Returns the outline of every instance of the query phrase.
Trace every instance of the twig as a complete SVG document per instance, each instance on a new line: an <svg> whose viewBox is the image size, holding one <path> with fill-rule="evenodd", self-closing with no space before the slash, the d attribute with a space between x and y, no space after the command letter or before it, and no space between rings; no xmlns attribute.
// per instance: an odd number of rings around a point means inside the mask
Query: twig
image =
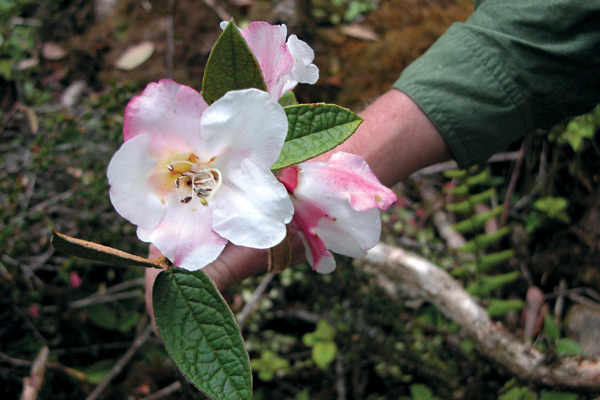
<svg viewBox="0 0 600 400"><path fill-rule="evenodd" d="M257 287L251 297L245 305L239 315L238 320L238 325L242 328L247 318L251 312L253 307L256 302L266 289L269 284L273 278L275 274L271 273L267 273L263 279Z"/></svg>
<svg viewBox="0 0 600 400"><path fill-rule="evenodd" d="M513 195L518 179L520 175L520 171L522 166L525 152L525 145L526 141L524 140L518 152L518 156L504 199L503 207L498 228L502 228L506 223L512 195Z"/></svg>
<svg viewBox="0 0 600 400"><path fill-rule="evenodd" d="M414 287L422 297L434 304L449 318L458 324L473 341L480 354L502 367L521 380L550 386L570 388L582 390L600 390L600 362L570 357L562 357L550 364L544 355L494 323L486 312L464 289L461 284L439 267L425 259L402 249L380 243L367 253L365 258L355 262L373 266L379 272L388 276L389 280L397 283L404 282Z"/></svg>
<svg viewBox="0 0 600 400"><path fill-rule="evenodd" d="M135 290L127 292L98 296L94 296L86 298L69 303L69 308L73 309L82 308L94 304L100 304L105 303L112 302L125 299L135 298L139 297L143 295L142 291L138 290Z"/></svg>
<svg viewBox="0 0 600 400"><path fill-rule="evenodd" d="M40 350L32 366L30 376L23 379L23 385L24 383L23 391L21 395L21 400L36 400L38 396L39 391L41 388L44 380L49 350L47 346L43 346Z"/></svg>
<svg viewBox="0 0 600 400"><path fill-rule="evenodd" d="M448 170L456 169L459 167L455 161L449 161L447 162L439 163L422 169L411 174L409 178L414 178L419 176L436 174ZM517 160L519 156L519 151L512 152L500 153L493 156L486 162L489 163L503 162Z"/></svg>
<svg viewBox="0 0 600 400"><path fill-rule="evenodd" d="M47 369L54 369L62 371L67 374L77 379L81 380L85 380L85 374L81 372L62 365L58 363L52 362L47 362L46 365ZM0 351L0 361L10 364L16 367L29 368L33 366L34 362L32 361L14 358L5 354Z"/></svg>
<svg viewBox="0 0 600 400"><path fill-rule="evenodd" d="M433 221L440 235L451 249L456 249L462 247L466 242L465 238L458 232L452 228L446 213L439 208L433 213ZM431 185L422 185L420 192L422 197L431 204L436 204L439 200L439 195L435 191Z"/></svg>
<svg viewBox="0 0 600 400"><path fill-rule="evenodd" d="M144 330L141 335L137 337L125 354L119 360L104 379L100 382L92 392L85 400L95 400L108 385L122 370L129 362L136 352L147 340L152 333L152 323L149 323Z"/></svg>
<svg viewBox="0 0 600 400"><path fill-rule="evenodd" d="M219 17L222 21L227 21L231 20L232 16L227 13L223 7L219 4L218 4L213 0L203 0L205 4L209 6Z"/></svg>
<svg viewBox="0 0 600 400"><path fill-rule="evenodd" d="M338 351L336 355L336 362L335 369L337 377L336 382L336 388L339 400L347 400L347 394L345 382L345 375L343 363L343 355Z"/></svg>
<svg viewBox="0 0 600 400"><path fill-rule="evenodd" d="M67 305L70 309L74 309L83 308L91 305L107 303L121 300L141 297L143 294L141 290L135 290L127 292L113 294L101 295L95 295L71 302ZM42 307L42 312L56 312L59 307L52 305Z"/></svg>
<svg viewBox="0 0 600 400"><path fill-rule="evenodd" d="M41 211L47 211L46 208L52 205L62 202L72 196L74 192L73 190L68 190L68 191L58 194L46 200L41 202L30 208L21 212L10 219L9 225L13 225L17 223L21 220L34 214Z"/></svg>
<svg viewBox="0 0 600 400"><path fill-rule="evenodd" d="M142 400L156 400L169 395L180 390L181 388L181 383L180 381L176 381L171 384L148 396L143 398Z"/></svg>

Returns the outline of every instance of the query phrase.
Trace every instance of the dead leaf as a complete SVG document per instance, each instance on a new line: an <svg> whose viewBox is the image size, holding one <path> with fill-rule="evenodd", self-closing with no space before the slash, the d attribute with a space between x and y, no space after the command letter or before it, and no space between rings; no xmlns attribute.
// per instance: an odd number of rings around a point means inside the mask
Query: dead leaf
<svg viewBox="0 0 600 400"><path fill-rule="evenodd" d="M67 52L61 47L57 44L53 42L47 42L43 44L41 52L43 58L48 60L55 61L62 59L67 55Z"/></svg>
<svg viewBox="0 0 600 400"><path fill-rule="evenodd" d="M21 109L25 114L29 123L30 128L32 133L37 133L39 129L39 121L35 112L32 108L24 105L19 106Z"/></svg>
<svg viewBox="0 0 600 400"><path fill-rule="evenodd" d="M379 37L375 31L371 28L367 26L356 24L351 25L346 25L341 27L340 31L345 35L358 39L370 41L378 41Z"/></svg>
<svg viewBox="0 0 600 400"><path fill-rule="evenodd" d="M37 58L30 58L22 60L16 64L16 70L20 71L28 69L35 67L39 65L39 59Z"/></svg>
<svg viewBox="0 0 600 400"><path fill-rule="evenodd" d="M139 44L135 46L128 48L119 58L115 64L115 68L127 71L132 70L143 64L145 62L151 57L155 50L155 46L153 42L147 41Z"/></svg>

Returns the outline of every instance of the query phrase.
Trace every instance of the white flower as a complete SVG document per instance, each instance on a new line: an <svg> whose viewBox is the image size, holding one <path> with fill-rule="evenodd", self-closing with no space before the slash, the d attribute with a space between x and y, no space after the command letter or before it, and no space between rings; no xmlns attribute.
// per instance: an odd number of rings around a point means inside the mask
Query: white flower
<svg viewBox="0 0 600 400"><path fill-rule="evenodd" d="M258 248L269 248L279 243L285 236L285 224L291 220L293 208L285 188L276 179L269 169L278 157L284 142L288 126L287 119L282 107L272 101L267 93L254 89L230 92L209 106L196 90L167 79L148 85L142 94L132 99L126 108L123 131L125 142L113 157L108 168L111 201L120 214L138 227L137 234L141 240L152 243L177 266L191 270L199 269L216 259L228 241L237 245Z"/></svg>
<svg viewBox="0 0 600 400"><path fill-rule="evenodd" d="M322 273L332 272L336 266L332 252L352 257L361 257L378 242L381 231L381 222L379 209L387 209L396 199L395 193L380 183L372 172L363 158L357 155L341 152L333 155L327 163L310 161L286 168L281 171L278 178L286 187L291 196L295 211L294 216L290 224L290 231L298 233L305 246L307 260L316 271Z"/></svg>
<svg viewBox="0 0 600 400"><path fill-rule="evenodd" d="M274 100L278 100L284 93L291 90L299 83L315 84L320 74L318 68L312 63L314 59L314 52L307 43L298 39L296 35L291 35L286 41L287 29L285 25L273 25L260 21L250 22L248 27L240 31L257 60L260 66L269 93ZM224 21L220 25L223 30L227 26L228 22Z"/></svg>

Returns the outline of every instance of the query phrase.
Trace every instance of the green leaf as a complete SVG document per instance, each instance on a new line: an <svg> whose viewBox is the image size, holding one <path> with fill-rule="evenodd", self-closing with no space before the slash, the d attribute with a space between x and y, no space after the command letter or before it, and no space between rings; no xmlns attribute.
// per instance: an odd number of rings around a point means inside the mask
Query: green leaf
<svg viewBox="0 0 600 400"><path fill-rule="evenodd" d="M462 233L472 232L477 229L485 225L486 222L498 216L502 213L503 206L501 205L491 210L480 214L476 214L464 220L450 226L456 231Z"/></svg>
<svg viewBox="0 0 600 400"><path fill-rule="evenodd" d="M423 384L411 384L409 388L412 398L412 399L417 400L431 400L435 398L430 388Z"/></svg>
<svg viewBox="0 0 600 400"><path fill-rule="evenodd" d="M474 296L480 296L485 295L496 289L500 288L505 285L511 283L520 278L520 271L514 271L508 273L490 276L485 276L479 281L473 283L468 286L466 290L468 293Z"/></svg>
<svg viewBox="0 0 600 400"><path fill-rule="evenodd" d="M500 316L514 310L519 310L523 308L525 303L521 300L515 299L511 300L499 299L491 299L489 304L486 310L488 314L492 317Z"/></svg>
<svg viewBox="0 0 600 400"><path fill-rule="evenodd" d="M572 355L574 356L579 355L583 355L583 350L577 342L571 339L567 338L561 338L557 343L556 350L559 355Z"/></svg>
<svg viewBox="0 0 600 400"><path fill-rule="evenodd" d="M249 358L244 346L243 340L233 314L210 278L200 270L192 272L174 267L171 271L164 271L159 274L153 287L153 303L157 326L165 345L167 351L183 374L199 389L211 397L217 399L252 399L252 385Z"/></svg>
<svg viewBox="0 0 600 400"><path fill-rule="evenodd" d="M87 316L92 323L101 328L107 330L118 330L118 321L117 312L114 307L108 304L94 304L85 308Z"/></svg>
<svg viewBox="0 0 600 400"><path fill-rule="evenodd" d="M149 267L160 268L166 268L171 265L166 258L162 257L152 260L130 254L120 250L65 235L54 230L51 240L51 242L55 249L63 253L99 262L120 265L125 265Z"/></svg>
<svg viewBox="0 0 600 400"><path fill-rule="evenodd" d="M271 168L274 170L279 169L305 161L332 149L346 140L353 134L362 121L360 117L348 109L332 104L302 104L283 108L288 118L289 127L285 143L279 158Z"/></svg>
<svg viewBox="0 0 600 400"><path fill-rule="evenodd" d="M220 98L229 91L251 88L256 88L267 92L267 88L259 64L232 19L220 35L209 56L205 69L202 86L202 96L209 105Z"/></svg>
<svg viewBox="0 0 600 400"><path fill-rule="evenodd" d="M565 392L551 391L542 391L540 395L539 400L577 400L578 396L574 393Z"/></svg>
<svg viewBox="0 0 600 400"><path fill-rule="evenodd" d="M335 342L331 341L322 341L317 343L316 343L312 350L312 357L318 367L324 370L328 367L331 362L335 359L337 352L337 346Z"/></svg>
<svg viewBox="0 0 600 400"><path fill-rule="evenodd" d="M503 237L510 233L510 228L505 226L495 232L488 234L482 234L477 236L457 250L461 253L474 253L483 248L491 244L499 241Z"/></svg>
<svg viewBox="0 0 600 400"><path fill-rule="evenodd" d="M299 104L298 103L294 94L292 91L287 91L287 92L283 94L279 101L278 101L281 106L285 107L295 105Z"/></svg>
<svg viewBox="0 0 600 400"><path fill-rule="evenodd" d="M318 338L323 341L328 341L334 339L336 334L335 328L330 325L326 320L323 319L318 321L315 333Z"/></svg>
<svg viewBox="0 0 600 400"><path fill-rule="evenodd" d="M497 265L498 265L514 257L515 253L514 249L509 249L498 252L492 253L482 255L477 261L477 271L481 273L486 271Z"/></svg>
<svg viewBox="0 0 600 400"><path fill-rule="evenodd" d="M556 343L560 336L560 331L559 327L552 317L548 314L546 314L544 320L544 333L551 342Z"/></svg>
<svg viewBox="0 0 600 400"><path fill-rule="evenodd" d="M86 380L90 383L96 385L102 381L111 371L117 362L117 360L109 359L103 359L87 367L84 371Z"/></svg>

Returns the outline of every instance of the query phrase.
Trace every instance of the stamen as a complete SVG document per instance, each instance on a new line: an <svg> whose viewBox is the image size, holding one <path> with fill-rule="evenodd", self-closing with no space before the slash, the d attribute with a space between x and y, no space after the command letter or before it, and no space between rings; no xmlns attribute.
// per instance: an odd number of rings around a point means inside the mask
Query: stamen
<svg viewBox="0 0 600 400"><path fill-rule="evenodd" d="M167 164L167 169L172 172L174 172L183 173L189 171L190 169L194 167L194 165L192 162L188 161L180 160L182 161L176 161L168 165Z"/></svg>
<svg viewBox="0 0 600 400"><path fill-rule="evenodd" d="M181 202L185 204L191 201L193 197L192 194L195 194L203 205L207 205L209 200L217 193L222 184L222 175L219 169L208 167L216 157L212 157L208 165L195 163L191 161L182 160L173 162L167 165L167 169L171 172L176 172L179 176L174 179L174 184ZM188 159L195 161L199 161L197 157L193 155ZM182 185L181 179L185 179L185 185Z"/></svg>

